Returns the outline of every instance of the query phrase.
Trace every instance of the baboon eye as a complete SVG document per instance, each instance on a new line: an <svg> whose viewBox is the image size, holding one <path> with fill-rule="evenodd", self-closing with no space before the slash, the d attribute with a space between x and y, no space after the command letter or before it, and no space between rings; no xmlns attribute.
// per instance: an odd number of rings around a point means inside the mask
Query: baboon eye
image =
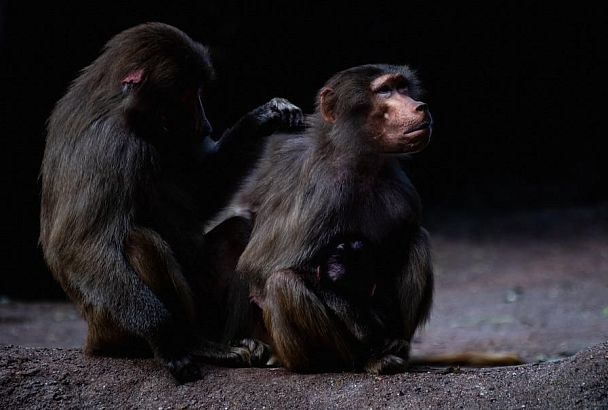
<svg viewBox="0 0 608 410"><path fill-rule="evenodd" d="M385 84L378 88L376 91L377 94L382 97L389 97L391 94L393 90L391 86Z"/></svg>

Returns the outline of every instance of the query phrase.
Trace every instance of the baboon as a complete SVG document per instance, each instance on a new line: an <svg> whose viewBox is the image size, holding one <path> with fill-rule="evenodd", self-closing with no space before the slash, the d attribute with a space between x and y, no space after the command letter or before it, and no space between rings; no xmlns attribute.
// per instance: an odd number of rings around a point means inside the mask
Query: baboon
<svg viewBox="0 0 608 410"><path fill-rule="evenodd" d="M427 232L421 227L421 201L414 187L398 162L398 156L422 150L430 141L432 121L427 105L419 101L420 87L414 72L406 66L382 65L363 65L339 72L328 81L318 94L316 111L307 120L307 129L301 133L272 135L254 170L217 221L236 215L252 224L249 240L238 261L237 272L250 286L251 299L261 308L264 326L279 363L291 370L308 371L344 369L362 370L372 373L391 373L403 371L407 364L410 342L417 327L427 319L432 302L433 277Z"/></svg>
<svg viewBox="0 0 608 410"><path fill-rule="evenodd" d="M99 57L82 71L56 105L48 121L48 132L41 170L42 193L40 242L48 266L69 297L78 305L89 326L85 352L92 355L154 355L181 382L200 377L198 366L192 361L193 352L221 364L246 365L264 360L261 346L248 340L231 345L220 343L219 324L211 322L212 312L219 311L204 296L215 292L204 287L213 284L199 255L205 247L203 227L206 220L222 207L260 152L264 136L282 127L297 126L302 120L301 110L286 100L276 98L246 114L216 142L211 139L211 127L204 111L205 90L214 75L208 49L175 27L155 22L136 26L119 33L107 43Z"/></svg>

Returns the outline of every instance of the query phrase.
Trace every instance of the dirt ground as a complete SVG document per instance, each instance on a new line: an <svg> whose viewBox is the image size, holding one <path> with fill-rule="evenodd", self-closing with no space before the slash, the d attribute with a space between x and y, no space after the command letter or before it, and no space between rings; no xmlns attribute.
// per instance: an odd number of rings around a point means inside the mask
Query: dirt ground
<svg viewBox="0 0 608 410"><path fill-rule="evenodd" d="M86 327L71 304L54 302L24 303L4 299L0 307L0 408L203 408L208 409L243 408L252 409L275 408L304 409L355 408L608 408L608 204L591 208L558 209L470 215L438 211L427 213L427 227L431 233L436 277L436 296L430 323L415 336L412 355L470 351L519 353L526 365L492 368L457 368L414 367L407 373L390 376L376 376L348 373L295 375L282 369L231 369L202 365L205 375L201 381L179 386L151 360L87 358L80 353Z"/></svg>

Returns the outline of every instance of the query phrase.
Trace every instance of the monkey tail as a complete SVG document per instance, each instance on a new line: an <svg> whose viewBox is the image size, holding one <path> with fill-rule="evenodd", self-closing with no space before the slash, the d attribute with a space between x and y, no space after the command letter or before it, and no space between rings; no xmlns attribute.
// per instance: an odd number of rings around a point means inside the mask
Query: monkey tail
<svg viewBox="0 0 608 410"><path fill-rule="evenodd" d="M521 357L516 353L511 352L499 353L475 352L467 352L440 354L432 355L414 356L409 359L409 365L448 366L483 367L512 366L515 365L520 365L525 363Z"/></svg>

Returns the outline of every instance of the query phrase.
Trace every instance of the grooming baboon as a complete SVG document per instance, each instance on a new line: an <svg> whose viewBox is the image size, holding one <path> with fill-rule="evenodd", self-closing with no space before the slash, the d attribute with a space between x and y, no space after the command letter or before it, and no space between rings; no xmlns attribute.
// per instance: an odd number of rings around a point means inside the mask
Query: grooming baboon
<svg viewBox="0 0 608 410"><path fill-rule="evenodd" d="M301 111L286 100L274 99L247 114L216 143L209 138L211 131L202 103L213 70L207 49L176 28L160 23L147 23L126 30L110 40L99 57L75 79L50 116L45 151L41 171L42 188L40 240L46 261L55 277L69 296L79 307L89 326L85 352L94 355L144 355L152 353L181 382L199 377L198 367L191 361L194 350L205 358L224 364L244 365L263 360L261 348L249 340L231 347L220 343L222 323L212 317L227 306L216 307L203 295L214 294L215 278L209 277L200 256L204 252L203 225L224 203L258 154L263 141L259 138L280 128L301 122Z"/></svg>

